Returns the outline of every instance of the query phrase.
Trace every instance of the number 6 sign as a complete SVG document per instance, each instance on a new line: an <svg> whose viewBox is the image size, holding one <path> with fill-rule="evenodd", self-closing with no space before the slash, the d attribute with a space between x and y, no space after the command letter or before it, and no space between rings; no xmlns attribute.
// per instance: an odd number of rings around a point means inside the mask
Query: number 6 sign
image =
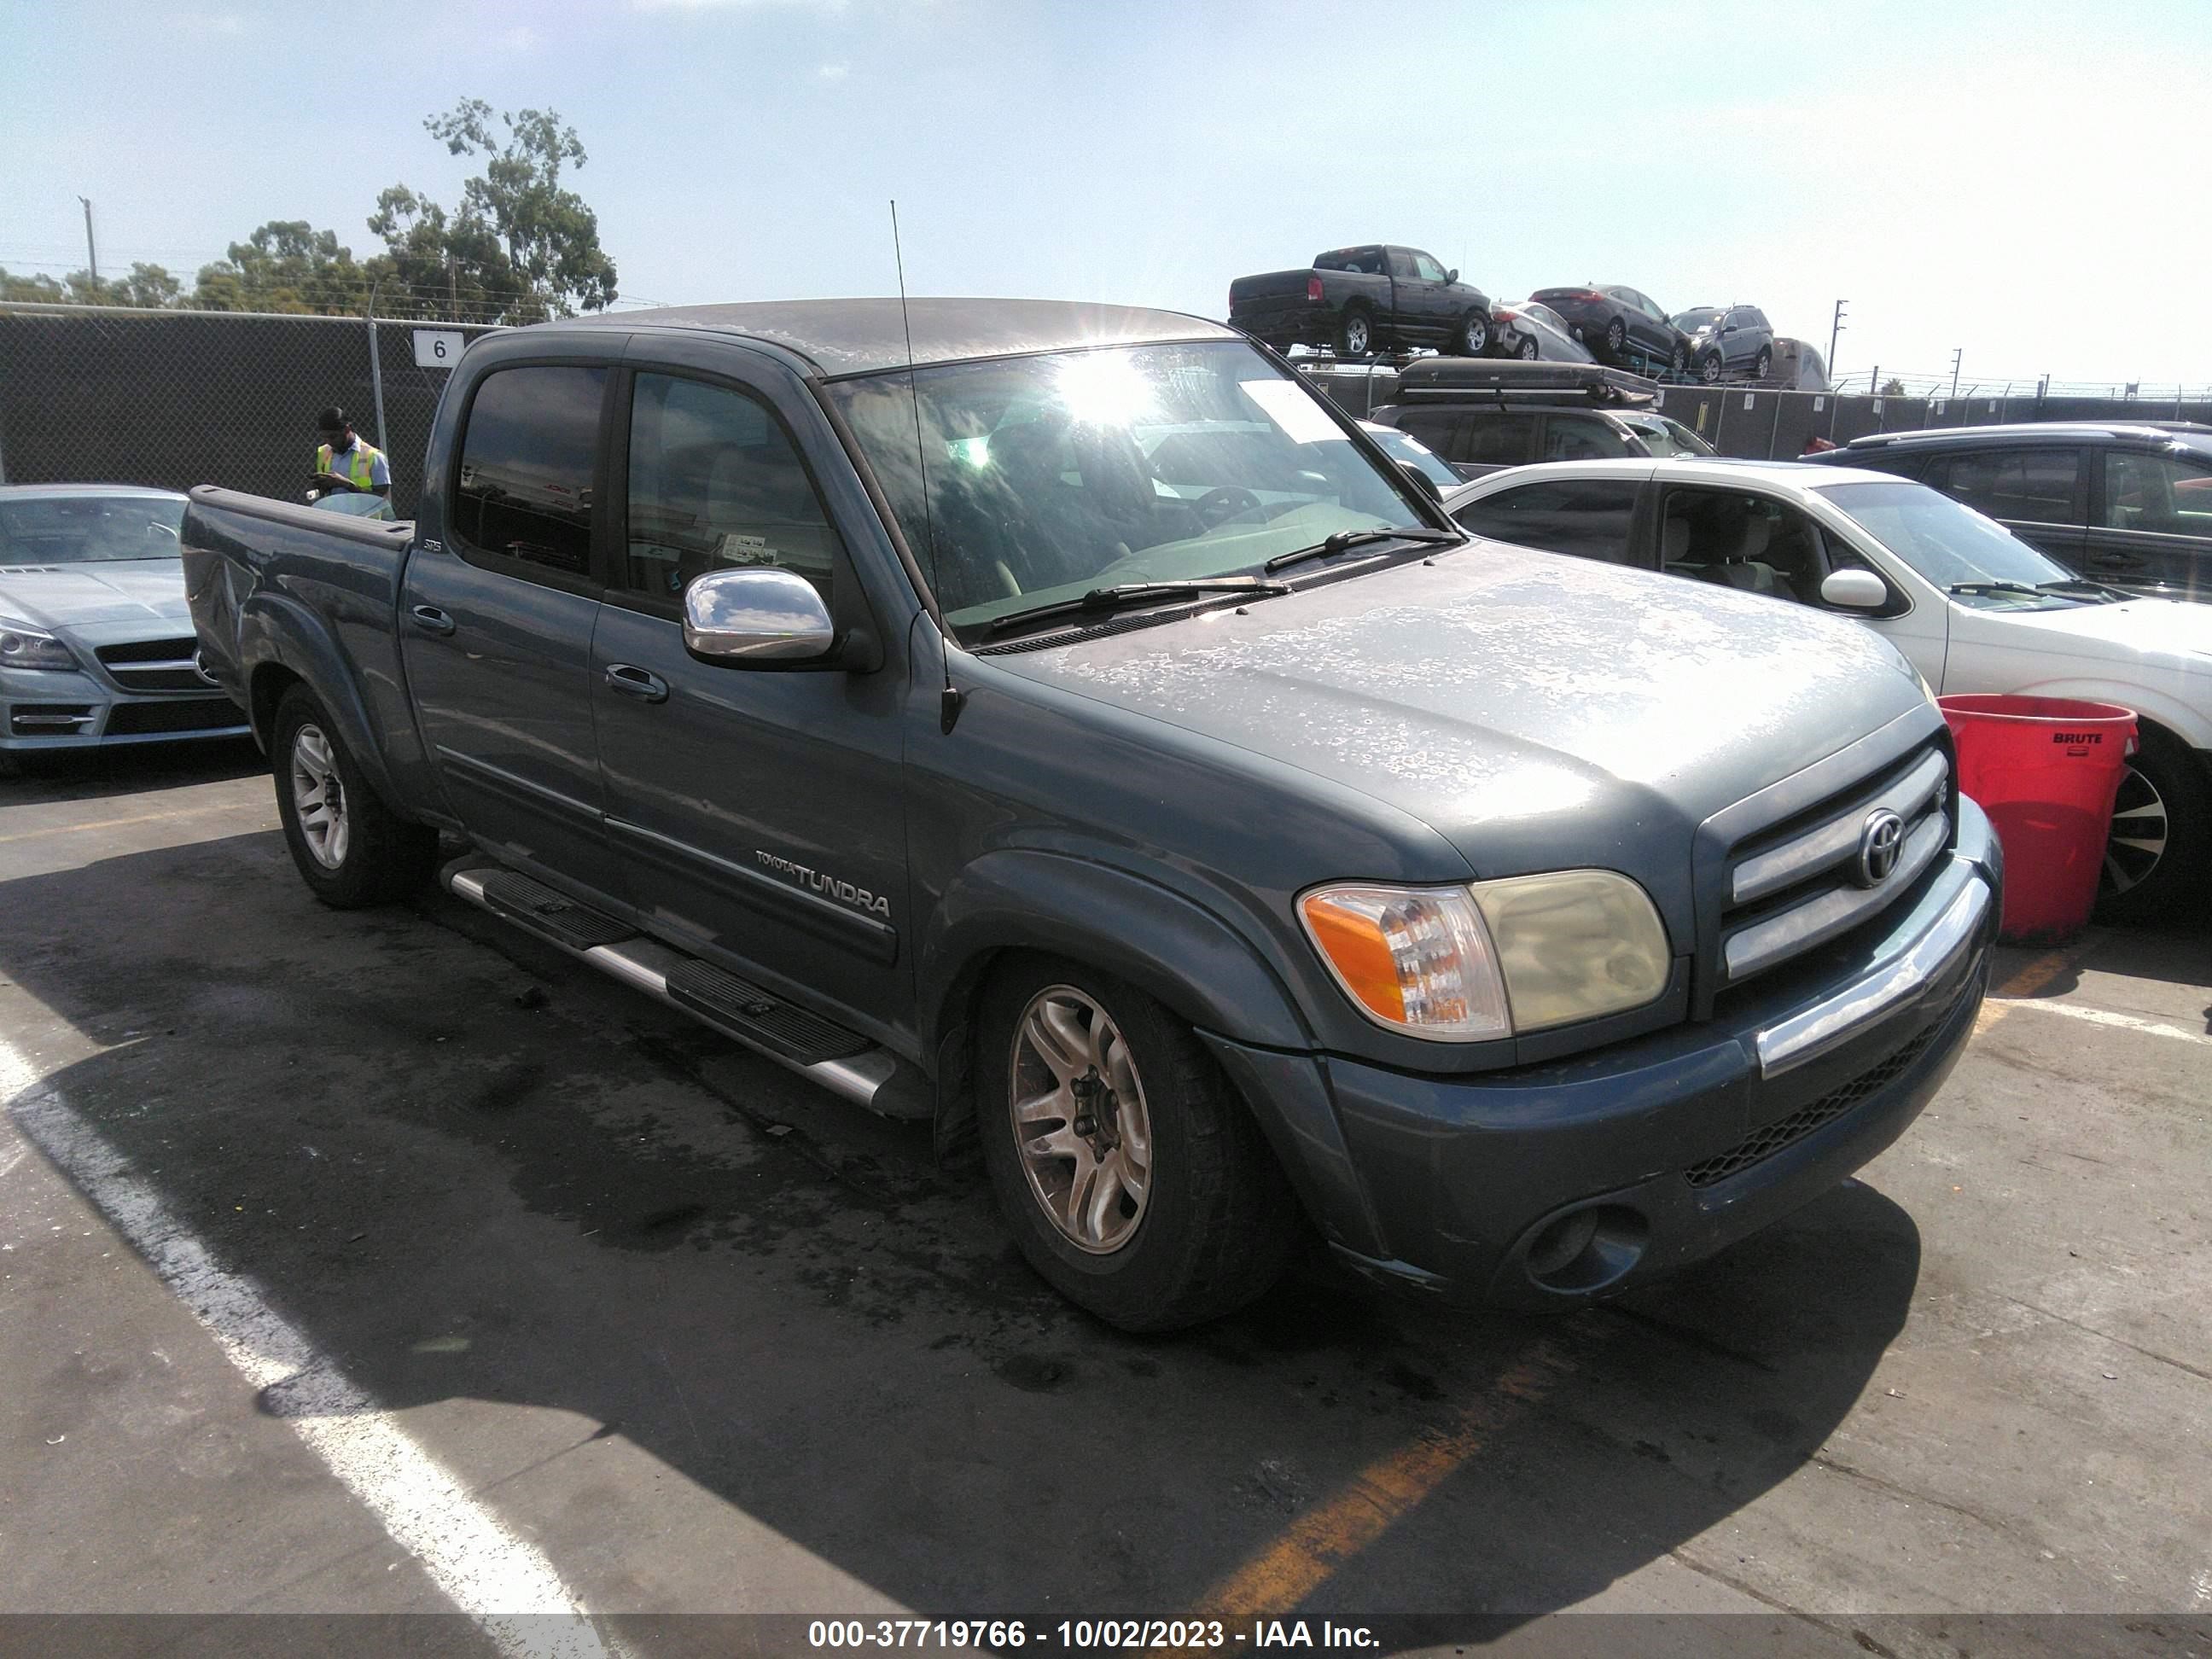
<svg viewBox="0 0 2212 1659"><path fill-rule="evenodd" d="M414 358L417 366L428 368L449 368L455 365L465 344L465 337L458 331L415 330L412 334Z"/></svg>

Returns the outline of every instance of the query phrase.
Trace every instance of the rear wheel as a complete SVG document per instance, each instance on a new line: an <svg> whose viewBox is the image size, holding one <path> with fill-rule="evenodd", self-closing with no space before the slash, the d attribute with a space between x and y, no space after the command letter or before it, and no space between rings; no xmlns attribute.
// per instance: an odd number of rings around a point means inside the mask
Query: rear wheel
<svg viewBox="0 0 2212 1659"><path fill-rule="evenodd" d="M1521 339L1514 355L1519 359L1524 361L1533 361L1538 359L1540 353L1539 343L1535 338L1530 337Z"/></svg>
<svg viewBox="0 0 2212 1659"><path fill-rule="evenodd" d="M396 900L426 879L436 858L436 832L398 817L368 783L319 702L304 685L294 685L282 696L274 724L271 754L280 816L289 849L302 878L322 902L340 908L361 908Z"/></svg>
<svg viewBox="0 0 2212 1659"><path fill-rule="evenodd" d="M2212 852L2212 788L2198 760L2178 740L2157 727L2145 727L2121 781L2114 808L2100 889L2099 915L2108 921L2136 922L2172 920L2203 898L2205 863Z"/></svg>
<svg viewBox="0 0 2212 1659"><path fill-rule="evenodd" d="M1000 1209L1030 1266L1069 1299L1121 1328L1134 1331L1181 1328L1221 1316L1263 1292L1280 1273L1297 1234L1297 1212L1285 1181L1250 1113L1189 1028L1151 999L1109 975L1048 957L1020 956L1001 967L983 995L976 1060L977 1109L987 1167Z"/></svg>
<svg viewBox="0 0 2212 1659"><path fill-rule="evenodd" d="M1755 379L1763 382L1770 377L1772 365L1772 353L1770 348L1762 347L1755 362Z"/></svg>
<svg viewBox="0 0 2212 1659"><path fill-rule="evenodd" d="M1373 336L1371 321L1365 310L1357 307L1347 308L1340 321L1337 342L1339 355L1351 357L1363 357L1370 354L1373 347Z"/></svg>
<svg viewBox="0 0 2212 1659"><path fill-rule="evenodd" d="M1616 317L1607 325L1604 336L1604 345L1607 356L1617 362L1624 354L1626 342L1626 331L1624 320Z"/></svg>

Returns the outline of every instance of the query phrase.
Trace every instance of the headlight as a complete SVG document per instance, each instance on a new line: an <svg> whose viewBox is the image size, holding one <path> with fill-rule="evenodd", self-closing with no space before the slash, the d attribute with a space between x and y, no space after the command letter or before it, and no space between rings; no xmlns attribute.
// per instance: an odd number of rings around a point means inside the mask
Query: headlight
<svg viewBox="0 0 2212 1659"><path fill-rule="evenodd" d="M11 618L0 617L0 667L22 669L74 671L79 666L65 645L52 635Z"/></svg>
<svg viewBox="0 0 2212 1659"><path fill-rule="evenodd" d="M1644 1006L1663 992L1672 963L1664 929L1650 899L1636 884L1613 872L1582 869L1445 888L1413 888L1346 884L1314 890L1299 901L1300 917L1310 939L1341 988L1370 1019L1410 1035L1439 1041L1474 1041L1534 1030Z"/></svg>

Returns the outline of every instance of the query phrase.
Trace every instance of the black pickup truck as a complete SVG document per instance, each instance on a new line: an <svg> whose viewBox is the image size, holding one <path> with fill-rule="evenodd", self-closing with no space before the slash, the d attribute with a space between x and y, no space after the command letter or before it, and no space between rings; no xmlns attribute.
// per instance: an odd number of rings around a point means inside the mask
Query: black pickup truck
<svg viewBox="0 0 2212 1659"><path fill-rule="evenodd" d="M1332 347L1341 356L1358 357L1385 348L1434 347L1456 356L1480 357L1490 343L1491 301L1426 252L1409 247L1370 245L1334 250L1315 256L1310 267L1237 277L1229 289L1229 319L1231 325L1281 351L1294 344Z"/></svg>
<svg viewBox="0 0 2212 1659"><path fill-rule="evenodd" d="M283 832L306 884L335 907L392 899L429 877L450 835L442 886L856 1103L933 1121L945 1151L977 1143L1000 1210L1030 1261L1072 1299L1131 1329L1200 1322L1258 1294L1308 1230L1380 1279L1526 1304L1572 1304L1706 1255L1829 1188L1903 1133L1956 1059L1982 997L2001 873L1985 819L1957 790L1946 725L1909 665L1869 629L1752 596L1470 539L1347 418L1236 331L1182 315L1040 302L915 302L850 301L653 311L502 331L471 344L439 407L416 522L380 526L212 488L193 491L184 532L187 584L205 660L271 754Z"/></svg>

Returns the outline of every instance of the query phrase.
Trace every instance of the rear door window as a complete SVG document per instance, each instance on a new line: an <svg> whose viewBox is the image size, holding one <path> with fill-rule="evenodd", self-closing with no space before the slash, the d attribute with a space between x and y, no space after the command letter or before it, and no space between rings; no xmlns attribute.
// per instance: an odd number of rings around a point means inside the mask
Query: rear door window
<svg viewBox="0 0 2212 1659"><path fill-rule="evenodd" d="M1516 465L1530 460L1532 453L1536 416L1528 411L1506 411L1463 416L1464 424L1456 437L1457 448L1441 452L1447 459L1485 465Z"/></svg>
<svg viewBox="0 0 2212 1659"><path fill-rule="evenodd" d="M588 575L601 412L607 377L605 368L578 365L532 365L493 371L477 385L463 434L449 527L467 550L524 568L514 574L544 571L573 578Z"/></svg>
<svg viewBox="0 0 2212 1659"><path fill-rule="evenodd" d="M1639 485L1633 480L1549 480L1506 490L1463 507L1455 515L1459 523L1477 534L1545 550L1613 563L1627 562L1631 524Z"/></svg>
<svg viewBox="0 0 2212 1659"><path fill-rule="evenodd" d="M1468 418L1462 413L1442 410L1414 410L1401 411L1393 423L1434 453L1449 459L1469 459L1460 452L1460 432ZM1157 454L1154 459L1156 471L1159 465Z"/></svg>
<svg viewBox="0 0 2212 1659"><path fill-rule="evenodd" d="M2171 456L2109 450L2105 455L2106 483L2103 521L2106 527L2212 538L2212 464Z"/></svg>
<svg viewBox="0 0 2212 1659"><path fill-rule="evenodd" d="M1628 443L1607 421L1595 416L1557 413L1547 416L1542 460L1567 460L1625 458L1631 453Z"/></svg>
<svg viewBox="0 0 2212 1659"><path fill-rule="evenodd" d="M1963 504L1997 520L2073 525L2082 521L2075 506L2082 474L2082 454L2078 449L2040 447L2023 450L1996 450L1950 457L1932 466L1925 480Z"/></svg>

